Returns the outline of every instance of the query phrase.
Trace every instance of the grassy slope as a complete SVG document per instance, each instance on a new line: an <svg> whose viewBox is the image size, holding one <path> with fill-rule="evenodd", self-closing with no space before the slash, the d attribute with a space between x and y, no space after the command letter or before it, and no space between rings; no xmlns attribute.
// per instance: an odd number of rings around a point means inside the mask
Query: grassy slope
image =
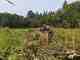
<svg viewBox="0 0 80 60"><path fill-rule="evenodd" d="M0 48L4 48L11 44L16 45L14 46L18 46L22 45L24 37L24 32L28 30L26 29L27 30L21 29L13 29L5 28L1 28L0 31ZM22 42L22 43L21 44L21 42Z"/></svg>
<svg viewBox="0 0 80 60"><path fill-rule="evenodd" d="M54 31L55 32L54 39L50 46L53 46L53 43L55 46L55 41L56 39L57 43L56 45L58 46L62 46L73 47L71 46L77 47L75 46L79 47L80 46L79 42L80 44L80 29L67 29L59 28L55 28ZM26 33L28 29L11 29L5 28L1 28L0 31L0 48L2 48L8 46L9 43L13 44L10 42L11 40L14 41L14 45L17 46L24 44L23 43L24 38L25 40L25 31ZM73 46L74 40L76 44L74 45ZM15 42L16 40L17 42L18 43Z"/></svg>
<svg viewBox="0 0 80 60"><path fill-rule="evenodd" d="M65 29L61 28L57 28L55 29L54 29L56 37L55 35L55 37L58 42L59 43L63 46L66 47L70 48L74 47L75 48L79 48L80 46L80 29ZM61 45L59 45L59 46L60 46Z"/></svg>
<svg viewBox="0 0 80 60"><path fill-rule="evenodd" d="M52 47L60 47L61 46L65 47L69 47L73 48L71 47L78 48L80 47L80 29L67 29L59 28L55 28L54 30L53 28L54 34L54 39L52 40L53 42L51 42L49 46ZM13 45L11 46L18 47L23 46L24 40L26 36L25 37L25 33L29 30L31 29L13 29L5 28L1 28L0 31L0 48L4 48L8 46L9 45ZM16 55L13 55L9 56L10 60L13 60L11 59L15 60L16 59ZM56 44L55 42L56 40L57 42Z"/></svg>

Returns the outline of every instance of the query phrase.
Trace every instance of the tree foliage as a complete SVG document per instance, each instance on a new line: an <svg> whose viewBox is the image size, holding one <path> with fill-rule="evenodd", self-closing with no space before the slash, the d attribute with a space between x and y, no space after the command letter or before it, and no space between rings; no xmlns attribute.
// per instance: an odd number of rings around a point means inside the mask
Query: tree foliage
<svg viewBox="0 0 80 60"><path fill-rule="evenodd" d="M18 27L22 28L21 27L23 28L28 27L39 27L43 25L43 24L47 24L51 25L55 27L59 27L70 28L75 28L76 26L76 28L80 27L80 2L76 2L69 4L67 4L66 0L63 5L63 8L58 10L57 12L51 11L47 12L43 11L45 12L43 13L36 12L35 14L32 10L29 10L26 17L17 15L17 14L4 13L0 13L0 26L3 27L7 27L5 26L10 27L15 27L13 28L17 27L20 28Z"/></svg>

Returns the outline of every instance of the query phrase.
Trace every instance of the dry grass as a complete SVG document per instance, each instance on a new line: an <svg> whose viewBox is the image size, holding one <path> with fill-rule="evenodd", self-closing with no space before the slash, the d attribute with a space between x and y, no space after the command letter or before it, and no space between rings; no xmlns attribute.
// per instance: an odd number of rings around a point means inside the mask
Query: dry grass
<svg viewBox="0 0 80 60"><path fill-rule="evenodd" d="M26 40L27 41L30 37L31 41L31 44L38 45L39 45L40 41L39 42L40 36L39 34L41 33L37 31L34 31L35 29L34 30L30 29L12 29L6 28L8 29L4 28L1 28L0 31L0 48L6 48L8 44L9 45L10 45L14 46L15 47L23 47L24 45L24 40ZM49 41L49 46L47 47L52 48L56 48L54 47L59 48L60 47L74 49L79 49L80 47L80 29L76 28L77 29L71 29L57 28L53 28L54 36L53 34L53 39L52 39L50 43ZM27 35L26 33L28 32L29 35L32 31L32 35L34 35L32 37ZM46 36L44 35L42 39ZM14 45L12 45L12 42L13 44ZM37 35L39 36L36 36ZM10 41L11 40L13 41ZM14 43L13 42L14 41Z"/></svg>

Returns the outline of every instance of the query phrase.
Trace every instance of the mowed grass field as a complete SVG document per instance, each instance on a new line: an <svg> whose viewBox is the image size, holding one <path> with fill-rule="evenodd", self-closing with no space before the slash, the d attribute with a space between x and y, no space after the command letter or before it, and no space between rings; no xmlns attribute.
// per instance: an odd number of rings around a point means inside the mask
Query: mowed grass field
<svg viewBox="0 0 80 60"><path fill-rule="evenodd" d="M62 47L68 47L68 48L79 48L80 47L80 28L76 28L76 29L53 28L53 31L54 31L53 39L52 42L50 44L51 47L57 46L56 47L59 47L62 46ZM20 47L24 45L24 41L26 37L26 33L27 31L31 30L30 28L29 29L27 28L27 29L10 29L10 28L2 28L0 29L0 48L6 48L7 46L10 45L10 44L13 45L14 47ZM36 34L34 33L34 34ZM53 46L53 45L55 45Z"/></svg>

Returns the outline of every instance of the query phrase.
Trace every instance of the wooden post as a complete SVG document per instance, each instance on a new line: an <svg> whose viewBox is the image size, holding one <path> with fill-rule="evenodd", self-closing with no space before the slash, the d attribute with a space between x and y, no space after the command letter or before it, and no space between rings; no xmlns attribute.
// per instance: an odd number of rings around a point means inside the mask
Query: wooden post
<svg viewBox="0 0 80 60"><path fill-rule="evenodd" d="M72 39L73 45L73 50L75 50L75 37L73 35Z"/></svg>
<svg viewBox="0 0 80 60"><path fill-rule="evenodd" d="M24 41L24 48L27 48L31 46L32 45L32 41L33 35L32 37L32 32L27 32L26 35L26 37Z"/></svg>
<svg viewBox="0 0 80 60"><path fill-rule="evenodd" d="M47 48L48 46L48 32L46 30L45 32L41 32L40 37L40 46L43 48Z"/></svg>
<svg viewBox="0 0 80 60"><path fill-rule="evenodd" d="M49 34L50 27L47 25L42 25L44 26L40 28L40 46L43 48L47 48L48 46Z"/></svg>

